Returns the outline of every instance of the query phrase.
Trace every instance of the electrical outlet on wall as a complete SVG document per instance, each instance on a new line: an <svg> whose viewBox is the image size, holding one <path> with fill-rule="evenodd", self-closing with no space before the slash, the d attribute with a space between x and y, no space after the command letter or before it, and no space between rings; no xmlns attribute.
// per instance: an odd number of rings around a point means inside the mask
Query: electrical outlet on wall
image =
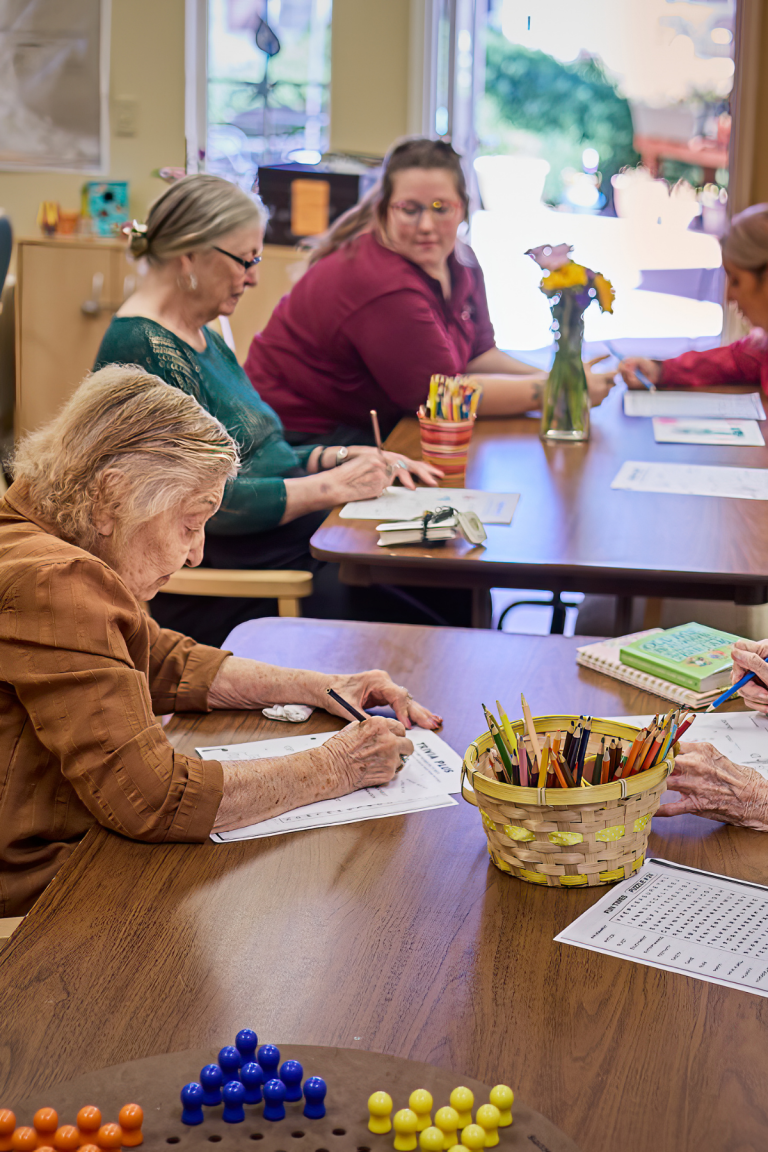
<svg viewBox="0 0 768 1152"><path fill-rule="evenodd" d="M123 137L133 137L137 135L138 100L132 96L120 96L113 99L113 112L114 116L113 129L115 135Z"/></svg>

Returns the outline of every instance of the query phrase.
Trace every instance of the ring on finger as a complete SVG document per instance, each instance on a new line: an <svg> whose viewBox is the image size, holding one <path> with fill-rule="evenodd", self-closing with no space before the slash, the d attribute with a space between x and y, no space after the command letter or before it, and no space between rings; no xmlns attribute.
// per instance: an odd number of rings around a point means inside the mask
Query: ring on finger
<svg viewBox="0 0 768 1152"><path fill-rule="evenodd" d="M399 460L396 463L396 467L403 469L407 467L405 463L403 461Z"/></svg>
<svg viewBox="0 0 768 1152"><path fill-rule="evenodd" d="M396 769L396 773L399 773L403 768L407 759L407 758L404 754L400 754L400 761L399 765Z"/></svg>

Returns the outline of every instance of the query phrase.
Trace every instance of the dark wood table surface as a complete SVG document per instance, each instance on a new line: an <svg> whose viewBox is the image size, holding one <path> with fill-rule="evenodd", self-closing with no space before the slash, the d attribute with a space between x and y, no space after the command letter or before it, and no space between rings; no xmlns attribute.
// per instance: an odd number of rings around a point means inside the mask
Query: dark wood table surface
<svg viewBox="0 0 768 1152"><path fill-rule="evenodd" d="M121 1061L230 1041L240 1026L254 1026L263 1041L355 1047L431 1062L485 1082L509 1082L525 1102L546 1115L588 1152L715 1152L765 1149L768 1129L768 1000L552 942L555 935L600 896L603 890L556 890L527 885L494 869L477 811L462 801L454 808L226 845L141 845L100 829L90 832L0 955L0 1107L42 1087ZM446 718L444 738L460 752L482 730L480 701L506 700L511 716L522 689L535 710L615 715L658 711L661 700L574 665L574 639L526 637L474 631L284 619L255 621L236 630L236 651L284 664L340 671L381 665ZM691 817L653 821L652 854L763 883L768 877L768 836ZM265 721L259 711L175 717L167 730L176 746L190 753L196 745L286 734L286 727ZM326 730L337 723L317 712L301 731Z"/></svg>
<svg viewBox="0 0 768 1152"><path fill-rule="evenodd" d="M374 520L342 520L336 508L312 537L311 548L316 557L342 563L341 578L353 584L386 583L477 588L516 587L633 596L719 599L759 604L768 600L768 538L765 502L725 498L667 495L611 489L610 484L627 459L768 468L768 448L655 444L651 419L625 417L622 406L623 388L615 387L601 406L591 411L591 439L585 444L542 443L537 418L478 419L471 446L466 481L469 488L522 494L510 526L487 526L487 544L477 548L460 539L431 550L417 547L379 548ZM402 419L387 441L387 447L420 458L420 444L417 420Z"/></svg>

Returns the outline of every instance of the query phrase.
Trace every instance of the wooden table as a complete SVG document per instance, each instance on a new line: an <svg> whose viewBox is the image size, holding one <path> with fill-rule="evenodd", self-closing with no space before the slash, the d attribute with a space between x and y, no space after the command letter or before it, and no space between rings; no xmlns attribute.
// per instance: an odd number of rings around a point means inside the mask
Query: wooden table
<svg viewBox="0 0 768 1152"><path fill-rule="evenodd" d="M529 1105L547 1115L587 1152L715 1152L764 1149L768 1124L768 1000L552 942L555 935L600 896L602 891L541 889L510 878L490 865L478 813L462 801L455 808L227 845L142 846L100 829L90 832L0 956L0 1105L36 1089L113 1063L204 1045L229 1043L240 1026L254 1026L263 1040L358 1047L431 1062L486 1082L509 1081ZM614 715L659 710L660 700L574 665L574 639L526 637L474 631L282 619L255 621L238 629L237 653L316 669L349 670L381 665L446 718L444 737L460 751L481 731L480 700L513 702L523 688L534 710ZM766 881L768 837L692 817L654 822L652 854L749 880ZM235 712L174 718L168 730L178 748L286 733L257 713ZM323 712L298 731L326 730L334 724Z"/></svg>
<svg viewBox="0 0 768 1152"><path fill-rule="evenodd" d="M341 564L341 578L351 584L387 583L472 588L476 593L476 625L487 626L490 587L513 587L609 594L621 597L623 612L617 623L621 631L632 596L720 599L755 605L768 600L768 534L765 530L765 505L759 501L654 494L611 489L610 484L626 459L768 468L768 448L737 448L655 444L651 420L623 415L622 389L615 387L600 407L593 409L591 439L585 444L542 443L537 418L479 419L473 438L466 479L468 488L522 493L511 526L487 526L488 540L479 548L459 539L434 550L416 547L378 548L374 521L341 519L335 508L311 539L313 555ZM417 420L404 419L388 439L387 447L418 458L420 452Z"/></svg>

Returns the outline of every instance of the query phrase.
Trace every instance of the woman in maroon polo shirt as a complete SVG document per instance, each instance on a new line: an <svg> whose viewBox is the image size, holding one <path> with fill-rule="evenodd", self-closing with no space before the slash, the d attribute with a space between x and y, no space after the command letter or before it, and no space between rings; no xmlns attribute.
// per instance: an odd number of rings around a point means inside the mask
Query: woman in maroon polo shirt
<svg viewBox="0 0 768 1152"><path fill-rule="evenodd" d="M406 414L412 414L426 399L431 374L473 374L484 384L480 415L514 415L538 408L546 376L497 349L487 304L482 272L472 251L456 241L458 226L467 218L469 202L459 156L448 143L413 138L395 146L386 159L381 182L361 203L338 219L314 250L307 273L279 303L264 330L254 338L244 367L256 390L279 414L291 443L358 443L371 434L369 410L376 407L385 434ZM592 402L599 403L610 389L612 378L587 371Z"/></svg>

